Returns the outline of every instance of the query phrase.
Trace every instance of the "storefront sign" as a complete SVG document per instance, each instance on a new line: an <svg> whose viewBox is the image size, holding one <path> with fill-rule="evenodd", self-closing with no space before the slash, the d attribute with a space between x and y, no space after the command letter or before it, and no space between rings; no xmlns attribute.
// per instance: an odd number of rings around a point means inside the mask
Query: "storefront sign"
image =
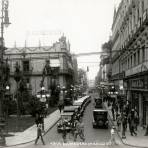
<svg viewBox="0 0 148 148"><path fill-rule="evenodd" d="M131 80L131 87L134 88L144 88L144 79L141 78L137 79Z"/></svg>
<svg viewBox="0 0 148 148"><path fill-rule="evenodd" d="M148 66L148 61L146 61L146 62L140 65L134 67L126 71L125 72L125 76L128 76L142 72L147 71L148 69L147 64Z"/></svg>

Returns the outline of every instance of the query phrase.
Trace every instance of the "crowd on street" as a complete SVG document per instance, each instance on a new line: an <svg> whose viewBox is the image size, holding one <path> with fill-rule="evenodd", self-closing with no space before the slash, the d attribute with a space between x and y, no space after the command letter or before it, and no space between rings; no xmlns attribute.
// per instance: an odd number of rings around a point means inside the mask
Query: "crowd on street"
<svg viewBox="0 0 148 148"><path fill-rule="evenodd" d="M62 123L62 129L63 127L62 134L63 142L66 143L67 141L67 136L68 134L72 134L73 135L73 139L75 143L77 140L78 135L82 141L85 141L84 128L83 117L83 113L79 111L73 115L71 120L69 121L65 119L61 119ZM35 121L37 128L37 136L35 140L35 146L40 138L43 144L44 145L45 145L44 138L43 140L43 135L42 135L44 131L44 116L41 114L36 114ZM59 105L58 107L60 114L61 114L64 108L64 106L63 105ZM68 131L67 130L68 125L69 123L71 128L70 132Z"/></svg>
<svg viewBox="0 0 148 148"><path fill-rule="evenodd" d="M113 121L116 121L117 125L117 130L122 132L122 138L126 138L126 134L127 128L129 129L131 137L132 136L137 136L138 132L137 134L137 128L139 124L139 117L138 112L135 106L133 109L131 106L131 102L129 101L124 102L126 103L119 103L116 99L112 99L108 98L107 99L103 100L107 102L108 107L112 108L111 109L112 117L113 117Z"/></svg>

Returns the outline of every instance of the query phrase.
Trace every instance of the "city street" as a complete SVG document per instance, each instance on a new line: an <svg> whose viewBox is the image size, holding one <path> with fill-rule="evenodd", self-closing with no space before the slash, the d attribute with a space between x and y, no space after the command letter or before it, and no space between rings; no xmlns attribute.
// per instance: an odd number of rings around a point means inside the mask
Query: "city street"
<svg viewBox="0 0 148 148"><path fill-rule="evenodd" d="M97 147L99 146L100 148L107 147L119 147L119 145L115 146L111 146L110 143L110 129L94 129L92 126L92 111L94 107L93 107L93 97L94 97L98 97L95 95L92 97L92 101L91 102L86 109L84 113L84 117L83 119L85 127L85 137L86 139L84 144L82 145L79 144L83 141L78 137L76 143L73 143L73 136L69 134L67 136L67 143L65 144L63 144L62 134L60 134L57 132L57 128L56 125L50 130L49 131L44 137L44 138L46 145L44 146L42 144L40 140L39 140L37 145L34 145L34 143L24 144L26 145L14 146L18 148L21 147L28 148L39 147L58 147L62 146L67 147L68 144L71 147L79 147L77 146L84 147ZM121 144L120 140L117 136L116 138L116 142ZM124 147L126 146L120 145L120 147Z"/></svg>
<svg viewBox="0 0 148 148"><path fill-rule="evenodd" d="M73 0L44 0L46 1L39 0L35 1L31 0L16 0L12 1L8 0L0 0L0 22L0 104L0 146L19 148L48 147L92 147L101 147L144 147L148 146L148 42L148 0L105 0L101 1L95 0L81 0L77 1Z"/></svg>
<svg viewBox="0 0 148 148"><path fill-rule="evenodd" d="M84 113L84 119L83 117L85 127L84 128L86 140L84 141L89 143L92 142L96 142L102 144L107 143L109 141L110 137L110 130L108 129L93 129L92 124L92 119L93 121L92 117L93 103L89 104ZM56 126L54 126L54 128L48 132L46 136L44 138L46 142L46 143L55 142L63 142L62 135L62 134L57 133ZM73 142L73 136L69 134L67 136L68 142ZM77 140L78 142L82 142L79 138L79 136Z"/></svg>

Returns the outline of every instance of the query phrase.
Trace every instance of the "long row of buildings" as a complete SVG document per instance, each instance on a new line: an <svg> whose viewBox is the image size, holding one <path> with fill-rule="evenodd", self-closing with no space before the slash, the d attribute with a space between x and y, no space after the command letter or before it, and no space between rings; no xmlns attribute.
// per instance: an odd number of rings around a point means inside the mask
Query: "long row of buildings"
<svg viewBox="0 0 148 148"><path fill-rule="evenodd" d="M111 42L111 53L106 53L105 55L101 55L101 66L100 71L97 78L101 81L109 81L114 84L117 91L123 93L126 97L126 99L131 101L132 107L137 109L139 114L140 120L141 125L145 125L148 124L148 0L122 0L119 5L117 9L114 10L114 14L112 26L112 34L110 38L109 42Z"/></svg>

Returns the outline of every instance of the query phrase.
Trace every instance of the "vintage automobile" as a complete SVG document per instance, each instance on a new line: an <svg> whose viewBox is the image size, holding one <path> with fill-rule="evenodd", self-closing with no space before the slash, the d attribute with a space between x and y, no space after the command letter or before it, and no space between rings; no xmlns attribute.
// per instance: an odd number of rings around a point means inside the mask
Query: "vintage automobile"
<svg viewBox="0 0 148 148"><path fill-rule="evenodd" d="M63 112L65 113L61 113L61 119L57 124L57 130L59 133L63 131L64 130L64 126L63 125L67 126L66 127L66 131L69 132L71 130L72 126L72 118L74 113L72 112Z"/></svg>
<svg viewBox="0 0 148 148"><path fill-rule="evenodd" d="M77 112L78 108L78 106L65 106L63 110L63 112L74 112L72 113Z"/></svg>
<svg viewBox="0 0 148 148"><path fill-rule="evenodd" d="M93 128L101 127L106 128L108 128L108 122L109 124L108 119L108 111L104 109L94 109L93 112L93 123L92 121Z"/></svg>
<svg viewBox="0 0 148 148"><path fill-rule="evenodd" d="M77 115L78 117L78 110L79 106L65 106L62 113L61 114L61 119L57 124L57 130L58 132L62 132L63 131L63 127L65 128L66 126L66 131L68 132L72 130L73 127L74 129L74 120L78 119Z"/></svg>

